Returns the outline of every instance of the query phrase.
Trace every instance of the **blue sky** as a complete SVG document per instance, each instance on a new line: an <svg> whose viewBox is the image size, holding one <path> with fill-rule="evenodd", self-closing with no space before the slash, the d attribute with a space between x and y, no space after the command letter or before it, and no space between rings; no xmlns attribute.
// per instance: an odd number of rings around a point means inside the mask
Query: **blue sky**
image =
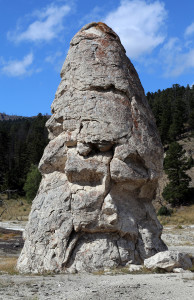
<svg viewBox="0 0 194 300"><path fill-rule="evenodd" d="M36 115L40 112L50 114L50 107L60 80L60 71L68 50L70 41L77 31L87 23L94 21L102 21L106 23L119 35L128 55L138 72L141 81L146 93L164 89L170 87L176 83L186 86L194 84L194 0L166 0L162 1L136 0L75 0L71 1L61 0L0 0L0 112L28 116Z"/></svg>

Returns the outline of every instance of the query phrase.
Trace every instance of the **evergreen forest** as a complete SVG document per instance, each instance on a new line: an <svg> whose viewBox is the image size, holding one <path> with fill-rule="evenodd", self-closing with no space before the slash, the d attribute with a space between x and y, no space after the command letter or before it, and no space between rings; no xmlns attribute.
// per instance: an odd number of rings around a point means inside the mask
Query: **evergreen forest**
<svg viewBox="0 0 194 300"><path fill-rule="evenodd" d="M32 185L30 187L30 182L36 182L37 187L41 177L36 170L44 149L48 142L48 135L45 124L48 119L48 115L39 114L35 117L23 117L0 119L0 192L7 190L16 190L19 195L33 195L34 198L34 193ZM194 165L191 158L184 158L184 150L174 144L170 147L171 143L175 143L185 135L190 136L194 135L194 86L190 87L189 85L186 87L175 84L172 87L152 93L148 92L146 96L154 115L164 148L169 151L176 148L179 153L177 155L185 166L180 166L183 178L184 188L185 193L182 193L174 187L175 177L170 184L164 191L164 198L166 197L167 201L175 205L184 203L184 195L188 198L189 181L191 180L186 176L184 172ZM181 202L175 197L170 194L176 189L176 195L181 196ZM169 162L166 160L164 171L168 174L168 168ZM176 161L174 165L180 165ZM174 174L180 171L175 170ZM170 152L168 155L174 156Z"/></svg>
<svg viewBox="0 0 194 300"><path fill-rule="evenodd" d="M147 98L153 113L155 117L156 122L161 138L163 145L167 144L180 139L182 134L189 131L194 131L194 84L191 88L188 84L187 87L181 86L177 84L173 84L172 88L168 88L162 91L158 90L157 92L153 93L147 92Z"/></svg>
<svg viewBox="0 0 194 300"><path fill-rule="evenodd" d="M48 135L46 127L45 129L45 124L48 119L48 116L43 116L42 114L38 114L38 116L34 117L26 117L14 119L4 120L0 121L0 191L2 192L6 190L16 190L19 195L25 195L24 186L28 173L33 166L37 166L43 153L44 149L48 142Z"/></svg>

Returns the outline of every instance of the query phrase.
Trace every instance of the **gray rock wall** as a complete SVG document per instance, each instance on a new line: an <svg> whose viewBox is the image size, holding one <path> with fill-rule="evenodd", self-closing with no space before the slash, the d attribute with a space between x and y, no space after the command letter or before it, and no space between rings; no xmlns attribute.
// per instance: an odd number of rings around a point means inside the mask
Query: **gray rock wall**
<svg viewBox="0 0 194 300"><path fill-rule="evenodd" d="M91 271L101 268L123 266L130 263L137 264L141 263L147 258L160 251L167 250L161 239L162 227L158 221L151 202L156 191L158 179L161 175L163 155L162 148L153 117L147 102L137 73L127 56L118 36L107 26L102 23L91 23L82 28L72 39L69 51L61 72L61 82L57 90L52 107L52 115L47 124L50 141L45 150L39 166L43 176L38 193L33 202L32 208L24 235L25 243L17 265L18 269L22 272L64 271L68 272Z"/></svg>

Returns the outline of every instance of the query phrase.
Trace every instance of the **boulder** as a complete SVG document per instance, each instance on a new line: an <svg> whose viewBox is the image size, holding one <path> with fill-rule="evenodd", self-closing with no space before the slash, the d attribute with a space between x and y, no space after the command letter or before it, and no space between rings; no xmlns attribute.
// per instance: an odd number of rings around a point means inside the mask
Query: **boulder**
<svg viewBox="0 0 194 300"><path fill-rule="evenodd" d="M144 266L149 269L153 269L158 268L163 269L169 272L173 271L177 272L177 270L180 271L181 269L186 270L192 267L192 263L190 258L188 254L179 252L180 251L163 251L165 252L160 252L151 257L144 260Z"/></svg>
<svg viewBox="0 0 194 300"><path fill-rule="evenodd" d="M62 272L95 271L93 270L127 265L128 263L141 264L143 260L167 248L161 239L162 227L158 220L152 204L152 200L155 194L158 180L161 174L163 162L163 150L152 113L149 106L136 70L127 56L118 36L113 30L103 23L90 23L82 28L72 39L67 57L61 71L61 80L52 105L52 115L46 125L49 132L50 141L45 150L39 165L42 176L42 180L36 197L33 202L29 220L24 233L25 243L17 265L20 272L42 272L47 271Z"/></svg>

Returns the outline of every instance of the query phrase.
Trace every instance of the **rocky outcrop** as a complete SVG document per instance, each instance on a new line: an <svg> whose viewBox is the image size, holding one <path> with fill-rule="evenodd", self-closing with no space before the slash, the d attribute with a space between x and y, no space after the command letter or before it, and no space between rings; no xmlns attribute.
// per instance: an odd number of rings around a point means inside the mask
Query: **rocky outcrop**
<svg viewBox="0 0 194 300"><path fill-rule="evenodd" d="M55 99L52 105L52 115L47 124L50 141L45 150L39 166L43 176L38 193L33 202L32 208L24 235L25 245L18 261L18 269L22 272L41 272L46 270L71 272L84 271L92 271L96 269L108 267L123 266L130 263L139 264L145 259L160 251L167 250L161 238L162 227L158 221L151 202L154 196L162 167L163 152L152 114L147 102L137 73L127 56L118 36L107 26L102 23L91 23L82 28L72 39L70 48L61 72L61 82L57 90Z"/></svg>

